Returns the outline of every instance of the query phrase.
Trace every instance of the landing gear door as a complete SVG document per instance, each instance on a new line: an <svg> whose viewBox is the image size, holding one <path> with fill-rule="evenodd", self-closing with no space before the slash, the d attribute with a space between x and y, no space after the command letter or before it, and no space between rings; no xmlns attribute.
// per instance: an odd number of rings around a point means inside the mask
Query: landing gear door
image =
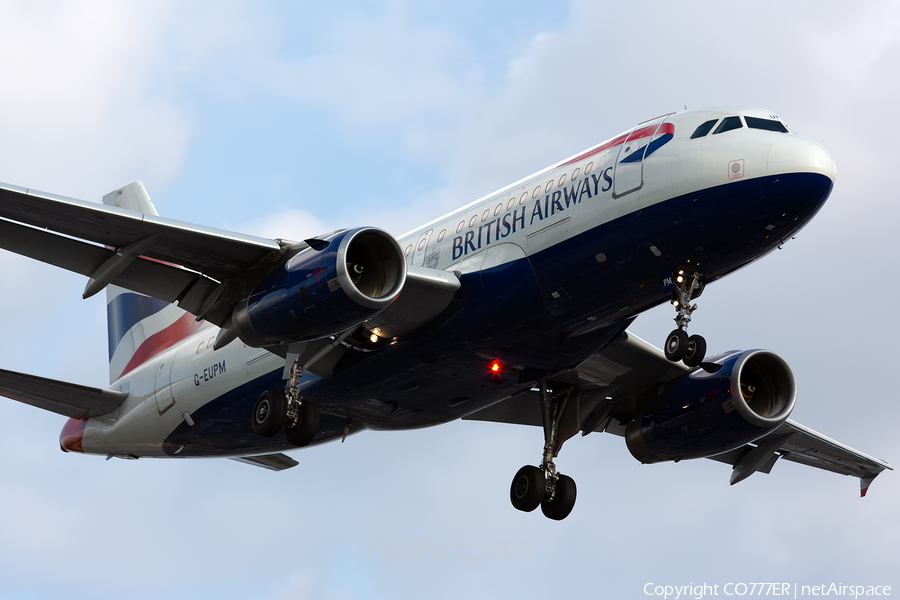
<svg viewBox="0 0 900 600"><path fill-rule="evenodd" d="M643 169L644 159L654 152L660 144L658 136L663 131L666 118L662 117L654 122L640 126L631 132L619 149L614 172L614 184L612 197L616 199L639 189L643 186Z"/></svg>
<svg viewBox="0 0 900 600"><path fill-rule="evenodd" d="M423 233L416 242L415 253L411 263L415 266L430 266L425 264L427 260L427 252L430 239L433 233L433 229Z"/></svg>

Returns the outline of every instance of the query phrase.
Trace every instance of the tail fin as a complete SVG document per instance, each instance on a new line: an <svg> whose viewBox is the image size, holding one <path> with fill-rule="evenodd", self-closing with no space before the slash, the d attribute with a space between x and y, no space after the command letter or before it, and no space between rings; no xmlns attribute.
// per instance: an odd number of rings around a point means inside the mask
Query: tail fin
<svg viewBox="0 0 900 600"><path fill-rule="evenodd" d="M170 347L180 340L196 332L200 326L192 315L169 303L109 284L107 291L107 306L110 382L114 382L122 376ZM141 181L134 181L102 197L104 204L155 216L158 215Z"/></svg>

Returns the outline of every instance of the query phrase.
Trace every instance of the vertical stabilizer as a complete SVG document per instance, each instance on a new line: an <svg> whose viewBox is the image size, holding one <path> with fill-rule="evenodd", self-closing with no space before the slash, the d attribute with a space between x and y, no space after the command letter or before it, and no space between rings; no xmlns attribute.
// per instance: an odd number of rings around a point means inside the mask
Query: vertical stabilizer
<svg viewBox="0 0 900 600"><path fill-rule="evenodd" d="M172 304L113 285L106 286L109 354L110 382L115 381L125 374L169 348L180 340L196 332L200 326L192 315ZM103 204L156 216L158 214L141 181L134 181L103 196Z"/></svg>

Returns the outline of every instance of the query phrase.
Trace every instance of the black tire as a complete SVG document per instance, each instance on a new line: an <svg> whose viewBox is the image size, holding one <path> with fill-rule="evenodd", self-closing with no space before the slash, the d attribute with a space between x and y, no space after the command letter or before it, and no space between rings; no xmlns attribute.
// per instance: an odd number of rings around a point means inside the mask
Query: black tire
<svg viewBox="0 0 900 600"><path fill-rule="evenodd" d="M684 364L689 367L695 367L701 364L705 357L707 349L706 339L699 335L693 335L689 337L688 342L683 360Z"/></svg>
<svg viewBox="0 0 900 600"><path fill-rule="evenodd" d="M556 494L552 502L544 501L541 504L541 509L544 515L550 519L559 521L565 519L571 512L574 506L577 494L577 489L574 480L570 477L560 474L558 478L556 489Z"/></svg>
<svg viewBox="0 0 900 600"><path fill-rule="evenodd" d="M536 509L541 503L545 495L546 481L544 473L540 468L528 465L521 468L514 477L510 489L510 499L515 509L525 512L530 512Z"/></svg>
<svg viewBox="0 0 900 600"><path fill-rule="evenodd" d="M320 415L318 407L315 403L308 401L302 401L300 408L300 415L298 424L293 428L289 423L285 428L287 441L294 446L301 447L307 446L314 438L319 428Z"/></svg>
<svg viewBox="0 0 900 600"><path fill-rule="evenodd" d="M671 332L667 338L664 347L665 357L672 362L677 362L683 359L687 349L689 339L687 333L681 329L676 329Z"/></svg>
<svg viewBox="0 0 900 600"><path fill-rule="evenodd" d="M251 421L254 432L262 437L273 437L284 427L286 411L286 399L282 392L275 390L267 390L261 394L254 406L251 416Z"/></svg>

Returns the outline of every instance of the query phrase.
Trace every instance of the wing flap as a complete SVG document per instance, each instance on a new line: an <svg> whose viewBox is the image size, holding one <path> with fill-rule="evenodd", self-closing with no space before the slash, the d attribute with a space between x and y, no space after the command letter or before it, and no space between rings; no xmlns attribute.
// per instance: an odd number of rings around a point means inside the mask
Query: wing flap
<svg viewBox="0 0 900 600"><path fill-rule="evenodd" d="M128 397L127 393L111 390L86 386L0 369L0 394L23 403L52 412L77 419L84 419L109 413L117 408Z"/></svg>

